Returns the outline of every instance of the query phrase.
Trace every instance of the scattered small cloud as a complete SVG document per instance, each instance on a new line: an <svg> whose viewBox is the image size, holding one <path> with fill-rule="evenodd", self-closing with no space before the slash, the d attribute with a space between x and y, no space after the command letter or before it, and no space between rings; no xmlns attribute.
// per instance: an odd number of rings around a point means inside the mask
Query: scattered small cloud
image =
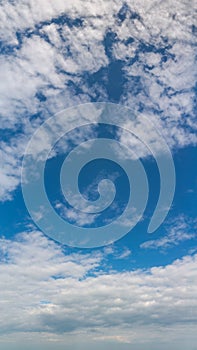
<svg viewBox="0 0 197 350"><path fill-rule="evenodd" d="M197 220L195 219L188 218L183 215L180 215L179 217L169 223L165 230L166 234L162 237L158 239L153 240L149 240L143 243L142 243L140 247L146 249L166 249L180 244L183 242L190 240L195 239L197 236L195 231L197 227Z"/></svg>

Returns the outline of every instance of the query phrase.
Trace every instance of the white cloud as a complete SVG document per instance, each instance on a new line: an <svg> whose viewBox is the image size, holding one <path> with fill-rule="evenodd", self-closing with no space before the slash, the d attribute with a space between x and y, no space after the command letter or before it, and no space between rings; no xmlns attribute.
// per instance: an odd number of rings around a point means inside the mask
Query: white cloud
<svg viewBox="0 0 197 350"><path fill-rule="evenodd" d="M1 200L6 200L11 199L10 192L12 192L17 186L19 181L20 175L20 161L18 155L19 149L18 145L12 144L14 145L9 145L4 142L0 142L0 157L1 161L0 184L1 182L0 191L0 196Z"/></svg>
<svg viewBox="0 0 197 350"><path fill-rule="evenodd" d="M110 31L116 35L112 43L108 43L108 47L114 60L121 59L123 66L122 71L125 81L120 92L120 103L132 107L138 114L142 104L144 109L142 113L148 116L163 134L171 149L197 143L194 105L195 67L195 61L194 36L191 29L195 24L195 2L191 0L189 5L183 1L170 1L160 2L128 0L127 5L128 9L122 22L117 16L124 2L116 1L91 1L87 0L83 3L77 0L71 2L59 0L55 2L51 1L24 0L19 2L2 1L0 7L1 26L0 35L3 47L0 58L0 90L1 98L0 105L1 129L9 129L14 132L20 129L24 135L23 142L27 143L32 133L46 118L63 109L82 102L109 100L107 87L110 82L108 78L110 58L106 53L104 41L106 34ZM20 182L20 176L11 177L5 172L2 176L3 188L2 199L7 198ZM19 150L13 149L13 162L9 161L12 175L15 168L15 163L22 157L24 146ZM7 140L8 146L12 146L17 134ZM67 22L58 22L58 18L67 17ZM81 27L77 23L77 19L82 21ZM41 101L39 95L47 101ZM116 85L112 78L111 85ZM38 116L32 120L31 115ZM91 76L91 82L86 78ZM4 167L8 166L5 160ZM98 76L93 75L98 72Z"/></svg>
<svg viewBox="0 0 197 350"><path fill-rule="evenodd" d="M60 209L61 216L65 219L70 221L79 226L89 225L93 224L98 216L98 215L82 212L83 211L78 212L74 209L70 208L68 208L60 203L59 203L58 207L56 206L57 209ZM91 209L91 205L87 208L90 210ZM87 209L86 207L85 209Z"/></svg>
<svg viewBox="0 0 197 350"><path fill-rule="evenodd" d="M106 252L101 254L97 252L82 254L78 253L66 254L62 252L61 247L50 241L38 232L21 233L14 241L1 238L1 262L0 266L1 284L1 314L0 318L1 342L5 339L3 335L9 333L9 340L16 336L24 334L25 338L35 336L38 331L41 338L47 337L61 342L65 337L73 339L83 334L84 339L97 339L124 343L148 343L155 338L159 341L165 341L166 333L170 342L180 335L186 339L188 330L193 338L195 335L194 331L197 318L196 290L197 280L197 255L187 256L164 267L153 267L147 270L139 270L124 272L103 272L103 265ZM139 336L143 330L143 339Z"/></svg>
<svg viewBox="0 0 197 350"><path fill-rule="evenodd" d="M169 248L169 247L178 245L182 242L183 242L194 239L197 237L195 231L197 227L197 222L195 218L195 220L187 218L182 215L179 216L179 217L175 219L170 223L166 229L166 235L161 238L153 240L149 240L141 244L141 248L160 249L164 249Z"/></svg>
<svg viewBox="0 0 197 350"><path fill-rule="evenodd" d="M130 256L131 256L132 253L130 249L126 248L124 248L124 250L118 255L117 253L116 258L116 259L120 260L128 258Z"/></svg>
<svg viewBox="0 0 197 350"><path fill-rule="evenodd" d="M122 250L117 249L117 247L113 245L109 245L104 248L104 253L107 257L109 256L113 256L113 258L119 260L123 259L127 259L130 255L131 257L132 252L129 248L125 247L124 246Z"/></svg>

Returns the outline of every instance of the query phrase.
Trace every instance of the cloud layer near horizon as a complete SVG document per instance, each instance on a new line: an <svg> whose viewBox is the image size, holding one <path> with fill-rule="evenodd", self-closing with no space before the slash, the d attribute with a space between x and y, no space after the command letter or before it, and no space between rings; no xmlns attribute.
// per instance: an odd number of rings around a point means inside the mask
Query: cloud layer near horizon
<svg viewBox="0 0 197 350"><path fill-rule="evenodd" d="M0 265L1 283L1 294L0 299L1 307L0 328L0 340L4 339L6 333L11 340L16 334L23 334L27 337L37 333L44 339L47 333L50 340L62 340L67 336L72 338L84 334L90 339L111 340L123 343L132 343L139 339L142 331L147 342L157 338L161 341L165 338L167 329L172 340L175 335L191 333L197 321L197 304L196 300L197 288L197 254L186 256L164 267L160 266L142 270L135 270L122 272L116 271L103 271L107 252L88 254L64 254L59 245L50 241L38 231L19 234L14 241L4 239L0 240L1 261Z"/></svg>

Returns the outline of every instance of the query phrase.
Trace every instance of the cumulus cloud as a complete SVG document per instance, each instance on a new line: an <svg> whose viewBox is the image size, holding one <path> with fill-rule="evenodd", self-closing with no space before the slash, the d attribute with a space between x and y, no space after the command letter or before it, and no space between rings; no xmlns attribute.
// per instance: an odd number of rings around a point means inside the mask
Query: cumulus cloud
<svg viewBox="0 0 197 350"><path fill-rule="evenodd" d="M3 168L13 167L10 171L14 172L16 162L20 161L29 138L36 129L46 118L63 109L82 102L97 101L106 101L119 102L130 107L140 116L140 113L147 115L161 132L172 149L196 143L196 129L194 104L195 94L195 51L194 47L195 15L195 1L190 1L189 7L187 2L174 0L165 2L139 1L86 1L82 3L76 0L69 3L61 0L55 1L24 0L19 3L15 1L2 1L0 6L1 26L0 34L2 45L0 60L0 89L1 99L0 104L1 128L8 131L6 141L8 147L12 146L19 133L23 138L23 145L13 150L13 161L3 159ZM2 199L8 197L21 181L17 173L13 178L4 170L2 177L3 188Z"/></svg>
<svg viewBox="0 0 197 350"><path fill-rule="evenodd" d="M164 267L155 267L145 270L141 270L104 272L103 265L107 254L113 253L110 251L86 253L63 253L62 248L36 231L31 231L17 236L14 241L6 239L1 239L1 261L0 265L1 283L1 310L0 325L1 333L0 338L4 340L4 334L9 334L9 339L21 334L25 336L39 332L39 337L46 337L60 341L70 336L77 337L83 334L85 338L126 343L141 342L140 331L144 332L144 339L148 342L155 337L161 341L165 339L166 334L171 328L169 335L172 341L175 334L177 338L182 331L187 338L187 331L194 330L197 319L196 289L197 281L197 273L196 269L197 255L187 256ZM122 255L127 256L129 252L124 251Z"/></svg>

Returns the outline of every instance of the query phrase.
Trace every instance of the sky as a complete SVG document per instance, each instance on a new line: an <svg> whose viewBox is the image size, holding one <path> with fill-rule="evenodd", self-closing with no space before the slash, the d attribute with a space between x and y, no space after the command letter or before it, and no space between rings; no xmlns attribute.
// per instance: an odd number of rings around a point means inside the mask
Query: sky
<svg viewBox="0 0 197 350"><path fill-rule="evenodd" d="M195 350L197 341L197 189L196 42L196 3L192 0L168 0L162 1L140 0L90 0L57 1L47 0L1 0L0 5L0 254L0 348L7 350L69 350L100 349L128 350Z"/></svg>

